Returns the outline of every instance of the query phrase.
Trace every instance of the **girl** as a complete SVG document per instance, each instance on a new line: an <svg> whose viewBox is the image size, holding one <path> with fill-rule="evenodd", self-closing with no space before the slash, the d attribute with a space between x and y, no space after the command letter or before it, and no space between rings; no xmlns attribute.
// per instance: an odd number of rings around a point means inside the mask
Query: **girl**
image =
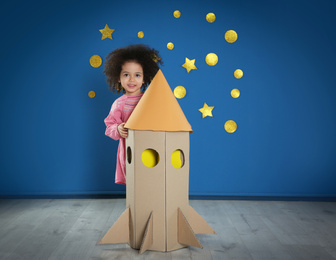
<svg viewBox="0 0 336 260"><path fill-rule="evenodd" d="M105 120L106 128L105 134L115 140L120 140L119 143L117 155L117 162L115 178L115 182L119 184L126 184L126 167L125 144L125 139L128 135L128 131L124 126L129 117L142 96L146 88L159 69L158 62L162 65L162 61L158 51L145 45L131 45L126 47L117 49L111 52L106 58L104 73L107 77L107 81L109 85L109 90L125 93L123 95L114 101L109 114Z"/></svg>

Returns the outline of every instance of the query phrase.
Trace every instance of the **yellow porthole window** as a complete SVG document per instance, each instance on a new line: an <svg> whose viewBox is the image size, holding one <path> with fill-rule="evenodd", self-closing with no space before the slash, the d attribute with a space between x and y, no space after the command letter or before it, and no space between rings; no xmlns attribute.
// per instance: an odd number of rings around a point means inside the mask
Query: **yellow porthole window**
<svg viewBox="0 0 336 260"><path fill-rule="evenodd" d="M142 152L142 160L143 164L147 167L154 167L159 163L160 157L159 159L159 154L153 149L147 149Z"/></svg>
<svg viewBox="0 0 336 260"><path fill-rule="evenodd" d="M176 150L172 153L171 158L171 162L174 167L178 169L183 167L185 162L184 154L182 150L178 149L179 150Z"/></svg>

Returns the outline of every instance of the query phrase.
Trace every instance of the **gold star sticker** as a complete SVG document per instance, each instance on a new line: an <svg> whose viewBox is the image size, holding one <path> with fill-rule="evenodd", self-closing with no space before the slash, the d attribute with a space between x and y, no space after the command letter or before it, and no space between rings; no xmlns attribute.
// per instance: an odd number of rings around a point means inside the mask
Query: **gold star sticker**
<svg viewBox="0 0 336 260"><path fill-rule="evenodd" d="M190 60L187 58L185 58L185 63L181 66L185 68L186 68L188 73L193 69L197 70L195 69L197 69L195 65L195 60L196 59Z"/></svg>
<svg viewBox="0 0 336 260"><path fill-rule="evenodd" d="M203 108L199 109L199 110L202 114L202 118L206 117L207 116L211 116L212 118L213 114L212 116L212 111L214 108L214 106L210 106L210 108L205 102Z"/></svg>
<svg viewBox="0 0 336 260"><path fill-rule="evenodd" d="M106 23L106 25L104 29L102 29L98 30L102 33L102 38L101 40L108 38L112 39L112 33L116 30L114 29L110 29Z"/></svg>

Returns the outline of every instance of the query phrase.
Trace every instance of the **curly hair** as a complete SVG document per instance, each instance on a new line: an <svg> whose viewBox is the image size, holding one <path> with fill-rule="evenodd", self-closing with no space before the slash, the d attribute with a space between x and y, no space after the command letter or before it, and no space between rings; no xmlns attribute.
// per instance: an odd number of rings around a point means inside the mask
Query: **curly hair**
<svg viewBox="0 0 336 260"><path fill-rule="evenodd" d="M121 72L123 64L129 61L134 61L138 63L142 66L143 70L144 78L144 83L141 88L142 91L144 91L155 75L159 69L158 63L164 65L158 51L146 45L140 44L136 45L131 45L121 48L116 49L110 53L106 56L105 67L103 72L107 77L107 82L111 91L119 93L125 93L125 91L119 82Z"/></svg>

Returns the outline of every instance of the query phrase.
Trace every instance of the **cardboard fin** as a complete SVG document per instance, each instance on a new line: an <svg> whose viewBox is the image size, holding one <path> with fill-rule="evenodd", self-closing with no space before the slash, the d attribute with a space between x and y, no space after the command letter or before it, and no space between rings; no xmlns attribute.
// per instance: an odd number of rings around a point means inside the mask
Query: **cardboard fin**
<svg viewBox="0 0 336 260"><path fill-rule="evenodd" d="M145 232L140 249L139 254L141 254L148 250L152 245L153 243L153 212L151 212L149 219L147 223Z"/></svg>
<svg viewBox="0 0 336 260"><path fill-rule="evenodd" d="M196 236L186 218L182 212L180 208L178 208L178 242L181 244L188 245L200 248L203 248L200 242Z"/></svg>
<svg viewBox="0 0 336 260"><path fill-rule="evenodd" d="M216 233L204 219L189 205L189 212L188 210L189 215L188 217L189 223L195 234L216 234Z"/></svg>
<svg viewBox="0 0 336 260"><path fill-rule="evenodd" d="M98 244L111 244L124 243L128 243L130 242L129 235L129 221L130 211L128 207L122 214L119 218L114 224L108 231Z"/></svg>

